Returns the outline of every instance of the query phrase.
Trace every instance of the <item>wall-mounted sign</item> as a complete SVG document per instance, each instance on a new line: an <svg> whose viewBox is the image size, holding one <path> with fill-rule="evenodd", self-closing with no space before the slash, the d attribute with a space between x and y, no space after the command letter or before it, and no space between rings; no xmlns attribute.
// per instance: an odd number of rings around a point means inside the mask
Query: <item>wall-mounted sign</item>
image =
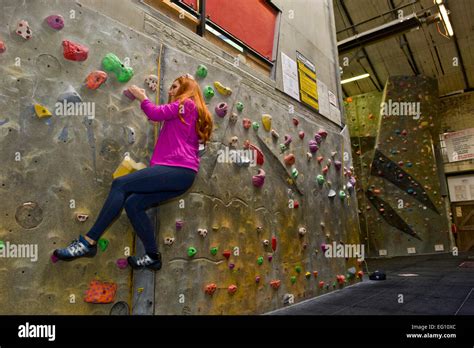
<svg viewBox="0 0 474 348"><path fill-rule="evenodd" d="M290 96L300 102L299 95L298 71L296 62L284 53L282 51L281 54L283 87L283 91Z"/></svg>
<svg viewBox="0 0 474 348"><path fill-rule="evenodd" d="M318 96L317 83L316 70L314 64L307 59L300 53L297 50L296 55L296 59L298 71L299 86L300 98L301 102L308 106L316 111L319 111Z"/></svg>
<svg viewBox="0 0 474 348"><path fill-rule="evenodd" d="M463 161L464 160L474 159L474 128L471 128L460 131L447 133L444 134L444 139L446 147L446 153L448 157L449 162Z"/></svg>
<svg viewBox="0 0 474 348"><path fill-rule="evenodd" d="M451 176L447 178L449 190L450 200L451 202L470 201L474 200L474 175L460 175L458 176Z"/></svg>

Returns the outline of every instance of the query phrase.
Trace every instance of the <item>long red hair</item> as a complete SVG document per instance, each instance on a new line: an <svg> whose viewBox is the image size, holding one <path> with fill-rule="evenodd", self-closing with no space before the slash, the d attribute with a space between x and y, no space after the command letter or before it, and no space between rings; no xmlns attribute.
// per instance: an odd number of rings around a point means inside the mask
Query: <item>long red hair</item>
<svg viewBox="0 0 474 348"><path fill-rule="evenodd" d="M183 75L174 80L179 82L179 86L174 99L180 101L180 106L179 110L183 110L180 107L184 107L183 102L188 98L193 100L197 108L199 116L196 125L196 131L201 143L206 144L210 139L213 128L213 119L205 103L199 84L192 78ZM179 112L178 116L183 123L187 124L181 114ZM168 102L172 101L171 96Z"/></svg>

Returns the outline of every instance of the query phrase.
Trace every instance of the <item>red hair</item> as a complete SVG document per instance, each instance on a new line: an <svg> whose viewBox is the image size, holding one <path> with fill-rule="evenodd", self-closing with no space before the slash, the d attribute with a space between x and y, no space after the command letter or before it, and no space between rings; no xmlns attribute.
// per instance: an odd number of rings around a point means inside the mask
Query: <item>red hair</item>
<svg viewBox="0 0 474 348"><path fill-rule="evenodd" d="M189 98L194 101L197 108L199 117L196 123L196 131L201 142L201 143L206 144L210 139L213 128L213 119L205 103L199 84L192 78L183 75L176 79L180 84L173 100L180 100L180 105L179 110L183 110L181 108L185 100ZM178 116L183 123L187 124L179 112ZM171 103L171 97L169 101Z"/></svg>

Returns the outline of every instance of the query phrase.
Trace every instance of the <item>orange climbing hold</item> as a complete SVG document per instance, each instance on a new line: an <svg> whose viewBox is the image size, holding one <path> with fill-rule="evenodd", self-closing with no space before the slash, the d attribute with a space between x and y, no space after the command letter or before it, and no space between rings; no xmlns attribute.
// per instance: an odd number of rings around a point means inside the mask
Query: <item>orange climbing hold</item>
<svg viewBox="0 0 474 348"><path fill-rule="evenodd" d="M213 295L217 288L217 285L213 283L206 285L205 289L205 293L209 295Z"/></svg>
<svg viewBox="0 0 474 348"><path fill-rule="evenodd" d="M117 284L110 282L102 282L98 280L92 280L89 285L89 289L86 291L84 301L88 303L105 304L114 302L115 297L117 289Z"/></svg>
<svg viewBox="0 0 474 348"><path fill-rule="evenodd" d="M237 290L237 286L235 285L230 285L228 288L228 293L230 294L234 294Z"/></svg>
<svg viewBox="0 0 474 348"><path fill-rule="evenodd" d="M270 282L270 286L274 289L275 289L275 290L279 288L281 284L281 281L279 280L273 280Z"/></svg>
<svg viewBox="0 0 474 348"><path fill-rule="evenodd" d="M106 81L108 76L106 72L102 71L93 71L87 76L86 80L86 84L87 88L94 90L100 87Z"/></svg>

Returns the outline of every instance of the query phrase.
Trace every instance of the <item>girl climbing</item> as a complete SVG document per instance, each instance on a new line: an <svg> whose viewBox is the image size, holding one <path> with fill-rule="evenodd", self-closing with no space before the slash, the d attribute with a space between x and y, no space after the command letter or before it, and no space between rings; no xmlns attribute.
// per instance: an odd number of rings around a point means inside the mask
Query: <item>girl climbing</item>
<svg viewBox="0 0 474 348"><path fill-rule="evenodd" d="M147 208L183 194L192 186L199 168L199 143L205 144L209 141L213 127L212 117L205 104L200 87L191 75L187 74L177 78L170 87L168 104L158 106L152 103L147 97L144 90L134 85L128 89L141 103L141 108L149 120L164 122L150 162L150 167L140 170L113 180L110 192L95 223L85 236L81 235L68 246L62 249L55 249L54 254L58 259L68 261L81 257L94 257L97 252L97 242L111 222L120 215L121 211L124 207L134 229L144 245L146 253L140 257L132 256L128 257L128 262L133 269L146 268L158 271L161 267L161 255L157 248L154 227L145 212Z"/></svg>

